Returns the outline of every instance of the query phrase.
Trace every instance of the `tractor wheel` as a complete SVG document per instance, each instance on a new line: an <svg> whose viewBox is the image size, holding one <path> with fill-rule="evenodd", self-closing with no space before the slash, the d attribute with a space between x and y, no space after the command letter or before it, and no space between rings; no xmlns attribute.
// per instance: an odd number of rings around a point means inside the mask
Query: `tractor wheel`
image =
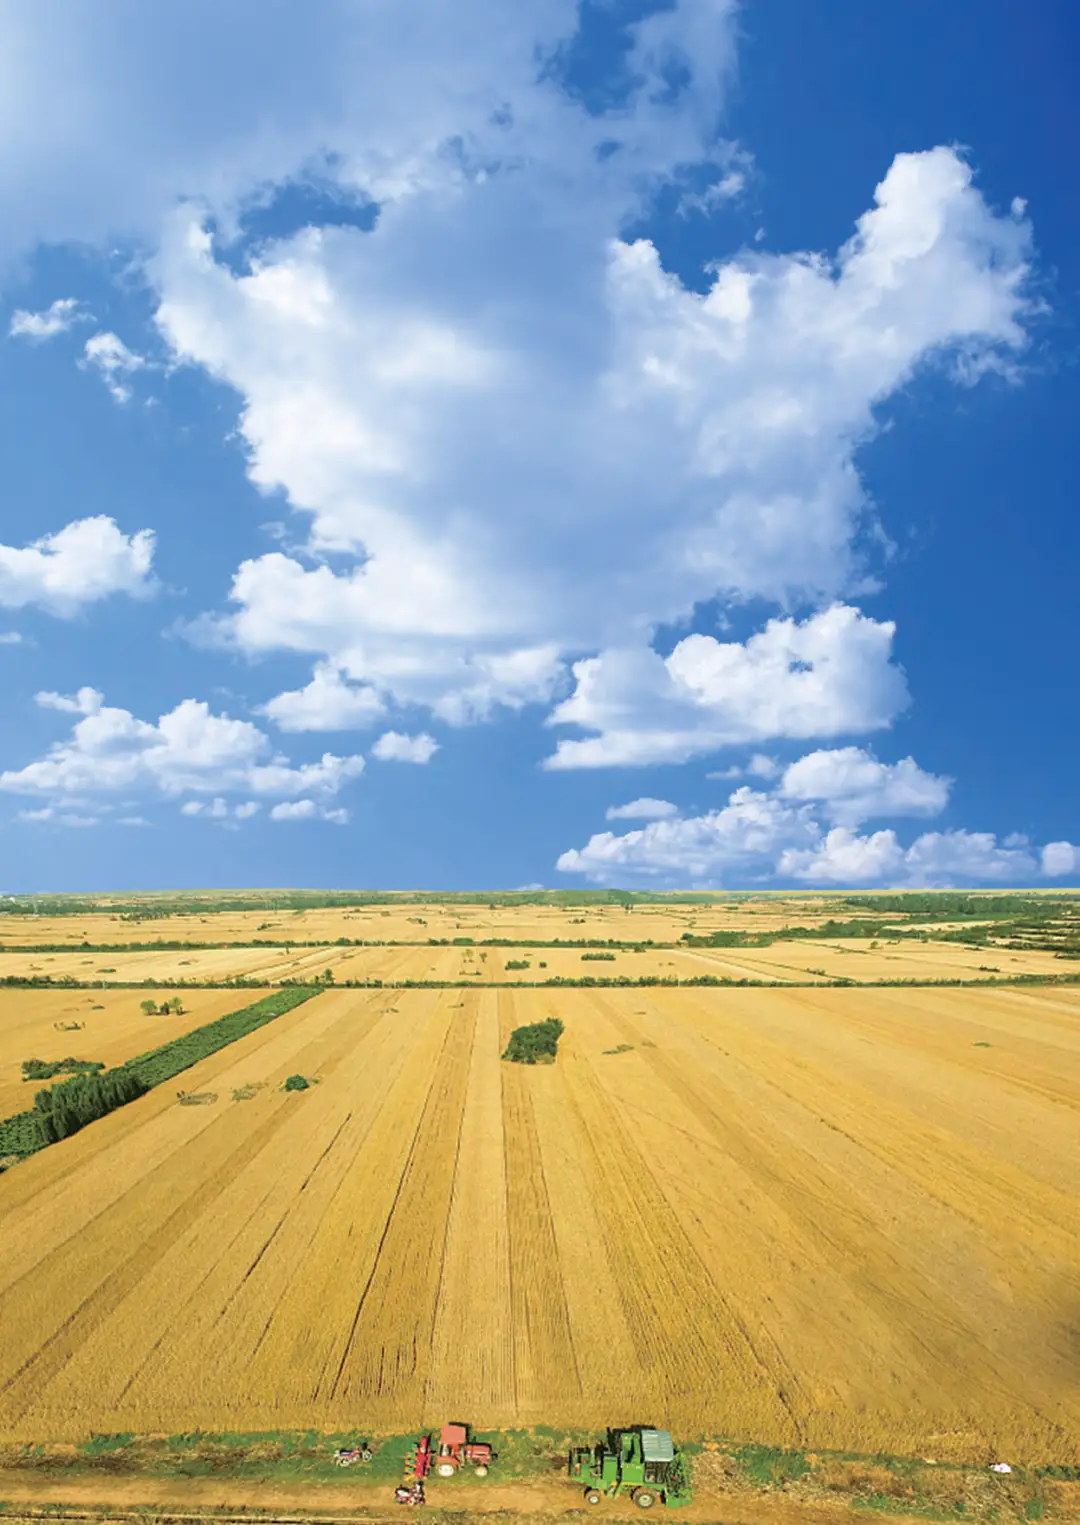
<svg viewBox="0 0 1080 1525"><path fill-rule="evenodd" d="M364 1448L361 1452L361 1460L366 1463L371 1462L373 1458L373 1453L370 1449Z"/></svg>
<svg viewBox="0 0 1080 1525"><path fill-rule="evenodd" d="M486 1477L488 1474L488 1467L483 1464L479 1464L474 1469L476 1477Z"/></svg>
<svg viewBox="0 0 1080 1525"><path fill-rule="evenodd" d="M636 1505L643 1509L651 1508L656 1503L657 1495L652 1491L648 1489L638 1489L633 1496L633 1500Z"/></svg>
<svg viewBox="0 0 1080 1525"><path fill-rule="evenodd" d="M449 1461L443 1461L437 1465L436 1470L438 1475L445 1478L453 1477L457 1469L453 1463Z"/></svg>
<svg viewBox="0 0 1080 1525"><path fill-rule="evenodd" d="M602 1495L600 1491L592 1488L585 1490L585 1500L587 1504L594 1506L600 1504L602 1500Z"/></svg>

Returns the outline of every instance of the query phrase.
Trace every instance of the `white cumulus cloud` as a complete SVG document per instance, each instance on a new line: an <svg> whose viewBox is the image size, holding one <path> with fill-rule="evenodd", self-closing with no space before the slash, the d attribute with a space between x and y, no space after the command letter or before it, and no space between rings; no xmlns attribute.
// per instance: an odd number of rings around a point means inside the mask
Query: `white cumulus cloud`
<svg viewBox="0 0 1080 1525"><path fill-rule="evenodd" d="M146 358L130 350L116 334L109 332L101 332L91 337L85 344L83 365L98 371L110 393L117 402L124 403L130 400L132 394L126 378L147 367Z"/></svg>
<svg viewBox="0 0 1080 1525"><path fill-rule="evenodd" d="M126 537L111 517L101 515L74 521L57 532L43 536L22 548L0 545L0 607L15 608L37 606L57 616L70 617L86 605L117 593L143 598L153 591L151 573L155 536L148 528Z"/></svg>
<svg viewBox="0 0 1080 1525"><path fill-rule="evenodd" d="M818 831L809 806L794 807L774 797L744 787L736 790L725 807L698 817L654 820L644 827L620 835L609 832L594 834L583 849L571 849L560 856L555 867L563 872L584 874L595 882L621 884L643 879L675 884L719 880L723 874L735 871L758 876L770 872L778 851L787 843L814 843Z"/></svg>
<svg viewBox="0 0 1080 1525"><path fill-rule="evenodd" d="M440 746L427 732L412 736L394 731L390 731L379 737L372 748L371 756L383 761L395 761L422 764L428 763Z"/></svg>
<svg viewBox="0 0 1080 1525"><path fill-rule="evenodd" d="M901 698L897 677L839 709L824 704L811 728L769 731L768 705L740 725L725 694L714 725L707 690L727 647L702 636L680 644L674 668L649 650L652 632L716 596L824 606L866 582L855 539L873 524L854 454L879 429L879 409L926 363L1014 352L1024 344L1029 229L1020 216L993 212L973 184L970 167L950 148L897 156L847 244L836 253L744 254L717 265L710 289L698 294L665 270L654 245L617 238L632 197L620 153L596 161L595 123L543 89L527 156L478 159L384 204L374 230L311 229L261 249L245 271L224 265L191 210L179 212L154 266L160 332L177 360L198 365L239 391L249 473L261 490L282 492L310 526L311 549L336 552L335 566L309 566L278 550L239 568L225 627L240 649L302 651L401 701L429 704L446 718L480 718L501 702L549 702L575 656L578 692L556 712L602 734L559 747L557 767L688 757L728 739L866 731L888 722ZM728 45L701 5L681 5L666 20L675 52L701 37L690 68L701 76ZM704 155L707 138L690 91L670 122ZM654 130L653 106L642 92L620 116L620 130ZM659 724L656 709L685 710L685 725ZM605 712L628 710L615 732ZM515 685L495 664L520 668Z"/></svg>
<svg viewBox="0 0 1080 1525"><path fill-rule="evenodd" d="M224 797L218 796L211 801L197 800L188 800L181 807L181 814L188 817L198 817L220 822L250 819L261 808L258 802L248 801L231 807Z"/></svg>
<svg viewBox="0 0 1080 1525"><path fill-rule="evenodd" d="M49 692L38 696L39 704L81 714L69 738L52 746L43 758L0 774L0 791L49 796L59 800L142 789L174 798L184 794L223 796L229 792L268 797L291 798L303 795L333 796L364 770L364 757L326 753L318 761L294 765L271 749L268 737L250 722L212 713L206 703L187 698L153 723L140 720L125 709L105 706L98 691L84 688L72 699ZM208 804L193 803L187 814L220 814L226 805L215 798Z"/></svg>
<svg viewBox="0 0 1080 1525"><path fill-rule="evenodd" d="M75 298L62 298L55 301L45 311L35 312L20 309L13 312L9 326L9 337L26 337L33 341L42 341L69 331L76 324L90 320L90 316Z"/></svg>
<svg viewBox="0 0 1080 1525"><path fill-rule="evenodd" d="M841 825L854 826L868 819L895 816L931 816L941 813L948 801L951 780L924 772L910 756L894 764L881 763L861 747L817 750L804 756L784 770L779 792L789 799L820 801L829 819Z"/></svg>
<svg viewBox="0 0 1080 1525"><path fill-rule="evenodd" d="M95 714L102 706L105 697L101 692L89 686L84 686L71 696L52 691L40 691L34 695L34 702L41 707L74 714L87 715Z"/></svg>
<svg viewBox="0 0 1080 1525"><path fill-rule="evenodd" d="M782 855L776 868L779 876L826 884L849 884L878 882L909 887L948 887L964 883L1026 881L1038 871L1035 857L1026 846L999 844L994 834L957 830L922 834L905 850L891 829L864 836L840 826L831 829L819 844L810 850L788 849Z"/></svg>
<svg viewBox="0 0 1080 1525"><path fill-rule="evenodd" d="M291 732L344 730L364 727L376 722L385 711L385 703L370 685L353 685L344 680L340 671L331 665L322 664L316 667L311 681L303 688L281 693L267 703L262 710L280 729Z"/></svg>
<svg viewBox="0 0 1080 1525"><path fill-rule="evenodd" d="M605 811L605 818L609 820L630 819L655 820L669 819L679 814L679 808L671 802L651 797L641 797L623 805L610 807Z"/></svg>
<svg viewBox="0 0 1080 1525"><path fill-rule="evenodd" d="M1041 857L1042 873L1048 877L1057 877L1080 872L1080 847L1067 841L1056 841L1043 846Z"/></svg>
<svg viewBox="0 0 1080 1525"><path fill-rule="evenodd" d="M842 604L803 620L775 619L744 644L694 634L679 642L667 658L643 647L611 652L575 664L576 690L551 713L552 724L571 724L600 733L585 740L562 740L546 766L557 769L652 763L677 763L724 746L773 737L805 738L885 728L908 701L904 674L890 661L894 625L873 620Z"/></svg>
<svg viewBox="0 0 1080 1525"><path fill-rule="evenodd" d="M279 803L270 810L270 820L277 821L321 820L343 825L349 821L349 812L341 808L329 809L309 798Z"/></svg>

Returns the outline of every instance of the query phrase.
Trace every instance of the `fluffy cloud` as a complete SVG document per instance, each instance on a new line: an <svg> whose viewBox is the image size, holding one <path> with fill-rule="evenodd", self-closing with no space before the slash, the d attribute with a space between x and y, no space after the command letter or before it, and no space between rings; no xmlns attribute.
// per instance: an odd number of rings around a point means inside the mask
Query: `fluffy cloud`
<svg viewBox="0 0 1080 1525"><path fill-rule="evenodd" d="M555 865L561 872L580 873L599 883L625 883L640 879L662 880L666 884L715 880L722 872L736 870L748 875L768 873L779 849L787 842L812 843L818 831L808 806L794 807L773 797L745 787L735 790L725 808L692 818L655 820L644 827L621 835L605 832L594 835L584 848L565 851Z"/></svg>
<svg viewBox="0 0 1080 1525"><path fill-rule="evenodd" d="M62 298L53 302L48 309L37 313L19 309L12 314L9 327L9 337L24 337L36 342L51 338L66 332L79 323L89 321L89 316L82 308L80 303L75 298Z"/></svg>
<svg viewBox="0 0 1080 1525"><path fill-rule="evenodd" d="M24 810L17 813L16 819L27 824L46 824L74 828L86 828L101 824L101 816L81 814L70 810L61 810L51 805L34 810Z"/></svg>
<svg viewBox="0 0 1080 1525"><path fill-rule="evenodd" d="M219 796L209 802L198 800L190 800L181 805L181 813L188 817L200 817L217 821L237 820L241 821L249 819L261 809L259 803L254 801L243 802L235 806L230 806L224 798Z"/></svg>
<svg viewBox="0 0 1080 1525"><path fill-rule="evenodd" d="M412 736L394 731L390 731L378 738L371 751L373 757L382 761L396 761L417 764L427 764L440 746L427 732Z"/></svg>
<svg viewBox="0 0 1080 1525"><path fill-rule="evenodd" d="M270 819L274 821L322 820L341 825L347 824L349 817L348 811L341 809L329 809L308 798L277 804L270 810Z"/></svg>
<svg viewBox="0 0 1080 1525"><path fill-rule="evenodd" d="M113 398L120 404L130 400L132 393L126 379L147 366L145 358L133 352L112 332L101 332L89 339L85 346L82 364L86 367L97 370Z"/></svg>
<svg viewBox="0 0 1080 1525"><path fill-rule="evenodd" d="M871 620L849 606L837 605L800 623L792 619L775 619L744 644L722 643L710 636L693 635L679 642L667 658L644 648L611 651L575 664L576 692L552 711L551 724L572 724L601 733L587 740L562 740L546 766L557 769L651 763L678 763L726 745L779 736L805 738L886 727L907 702L905 677L890 661L894 625Z"/></svg>
<svg viewBox="0 0 1080 1525"><path fill-rule="evenodd" d="M593 835L584 847L563 852L555 864L562 873L582 874L600 884L629 885L644 881L671 887L801 882L809 884L947 887L956 884L1029 882L1040 873L1051 878L1080 870L1080 849L1066 842L1048 844L1039 854L1022 834L1003 838L962 829L922 833L905 847L892 827L864 835L852 827L875 814L918 815L935 813L947 803L949 781L924 772L910 757L897 764L883 764L856 747L809 753L785 769L770 793L745 786L735 789L724 807L686 818L665 801L644 798L606 811L607 820L642 818L649 824L622 834L606 831Z"/></svg>
<svg viewBox="0 0 1080 1525"><path fill-rule="evenodd" d="M893 830L883 830L868 836L861 836L845 827L833 827L822 840L809 849L786 848L776 864L779 877L827 883L859 884L893 879L901 873L904 855Z"/></svg>
<svg viewBox="0 0 1080 1525"><path fill-rule="evenodd" d="M863 837L843 827L834 827L813 850L787 849L777 864L778 876L825 884L849 884L883 882L911 887L945 887L964 883L1027 881L1039 871L1035 857L1026 846L999 844L993 834L960 830L922 834L905 851L891 829Z"/></svg>
<svg viewBox="0 0 1080 1525"><path fill-rule="evenodd" d="M262 710L281 730L292 732L315 731L334 731L358 728L372 724L385 712L385 704L371 686L356 686L344 681L339 669L329 665L318 665L311 681L302 689L283 692L269 702Z"/></svg>
<svg viewBox="0 0 1080 1525"><path fill-rule="evenodd" d="M1080 872L1080 847L1066 841L1058 841L1044 845L1041 857L1042 873L1048 877L1057 877Z"/></svg>
<svg viewBox="0 0 1080 1525"><path fill-rule="evenodd" d="M80 714L69 739L55 744L44 758L0 775L0 790L66 799L142 789L173 797L186 793L220 795L231 792L289 798L311 794L332 796L364 770L362 756L339 757L327 752L319 761L294 766L281 756L273 755L268 738L250 722L212 714L205 702L186 699L153 724L136 718L129 711L104 705L95 689L83 689L72 698L50 693L38 695L39 704ZM212 817L218 808L216 801L205 808Z"/></svg>
<svg viewBox="0 0 1080 1525"><path fill-rule="evenodd" d="M871 818L894 816L930 816L938 814L947 804L951 780L924 772L910 756L894 764L882 764L862 748L850 747L810 752L786 769L780 784L780 793L791 800L820 801L829 820L851 827Z"/></svg>
<svg viewBox="0 0 1080 1525"><path fill-rule="evenodd" d="M611 141L626 185L702 157L701 140L713 130L732 57L732 0L682 0L630 28L630 48L611 87L613 110L592 116L556 84L579 21L577 0L473 0L467 10L436 0L388 0L326 5L316 27L302 6L267 6L264 0L157 0L152 11L87 11L75 4L0 8L0 53L11 62L0 107L5 140L12 145L0 168L0 192L5 204L0 258L42 242L99 242L125 234L150 241L162 213L196 188L212 198L224 221L253 190L305 174L332 154L342 189L369 193L380 201L407 196L493 161L527 162L558 144L568 169L589 164L600 144ZM193 95L193 78L213 79L214 89Z"/></svg>
<svg viewBox="0 0 1080 1525"><path fill-rule="evenodd" d="M1022 346L1029 230L1019 215L996 215L973 186L970 168L949 148L897 157L848 243L834 256L745 254L719 265L704 295L667 273L653 244L617 239L635 182L618 151L599 162L592 148L614 118L589 118L545 86L534 101L527 155L509 152L523 123L486 156L470 141L456 170L384 202L374 229L311 229L259 250L245 271L220 263L199 220L181 211L151 272L161 294L157 323L176 360L197 364L238 390L251 479L266 492L281 490L310 523L311 549L336 552L335 571L276 552L243 563L234 582L227 632L244 651L303 650L390 695L475 719L506 698L483 664L533 665L522 700L554 698L565 660L594 651L561 718L604 723L598 739L561 746L557 766L693 755L728 736L828 735L829 707L808 730L763 730L768 715L732 727L726 694L714 726L707 701L677 691L648 645L654 629L716 596L823 604L859 587L865 576L853 544L872 522L853 454L878 428L877 411L926 361L960 356L968 363ZM697 38L690 75L703 78L729 48L716 8L699 2L665 14L667 57ZM897 680L841 714L838 727L857 733L887 722L900 699ZM702 94L689 89L672 109L667 131L706 154ZM704 686L727 647L699 636L679 646L686 687ZM640 91L617 122L655 145L656 103ZM610 738L603 712L612 706L643 713ZM656 702L688 712L676 728L653 721Z"/></svg>
<svg viewBox="0 0 1080 1525"><path fill-rule="evenodd" d="M66 695L52 691L40 691L34 695L34 701L41 707L67 713L90 715L97 713L103 705L104 697L101 692L89 686L81 687L74 695Z"/></svg>
<svg viewBox="0 0 1080 1525"><path fill-rule="evenodd" d="M72 616L85 605L119 592L143 598L153 591L151 572L155 536L148 528L126 537L110 516L96 516L72 522L54 534L45 535L22 549L0 544L0 607L17 608L35 605L63 618Z"/></svg>
<svg viewBox="0 0 1080 1525"><path fill-rule="evenodd" d="M679 808L670 802L650 797L641 797L624 805L609 807L604 814L607 820L631 819L652 820L671 819L679 814Z"/></svg>

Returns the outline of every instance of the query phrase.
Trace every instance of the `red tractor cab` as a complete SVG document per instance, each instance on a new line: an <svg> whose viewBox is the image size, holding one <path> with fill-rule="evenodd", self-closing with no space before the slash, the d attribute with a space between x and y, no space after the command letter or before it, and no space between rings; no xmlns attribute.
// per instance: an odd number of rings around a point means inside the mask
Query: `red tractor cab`
<svg viewBox="0 0 1080 1525"><path fill-rule="evenodd" d="M442 1427L435 1469L440 1477L453 1477L463 1466L471 1466L478 1477L486 1477L490 1465L495 1458L490 1444L469 1441L468 1426L449 1423Z"/></svg>

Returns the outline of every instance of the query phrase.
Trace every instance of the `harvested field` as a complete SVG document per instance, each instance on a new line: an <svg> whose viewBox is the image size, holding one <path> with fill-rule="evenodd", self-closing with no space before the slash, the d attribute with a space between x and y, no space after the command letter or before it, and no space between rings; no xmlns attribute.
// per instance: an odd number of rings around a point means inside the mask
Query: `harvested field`
<svg viewBox="0 0 1080 1525"><path fill-rule="evenodd" d="M218 1095L215 1105L181 1108L172 1086L156 1090L0 1176L0 1436L60 1440L89 1432L357 1428L405 1430L464 1408L475 1425L591 1426L650 1418L689 1435L709 1431L758 1442L984 1460L991 1449L1014 1460L1060 1458L1080 1445L1076 1326L1080 1244L1074 1168L1080 1145L1080 990L801 990L327 992L191 1069L184 1088ZM567 1025L555 1066L509 1067L497 1058L511 1027L555 1014ZM301 1094L279 1089L297 1071L321 1082Z"/></svg>
<svg viewBox="0 0 1080 1525"><path fill-rule="evenodd" d="M744 948L657 948L609 950L549 947L459 947L421 946L203 949L186 951L23 953L0 953L0 977L71 978L100 985L153 981L200 981L245 978L276 983L317 979L329 968L338 981L460 981L530 983L552 979L661 977L686 980L710 974L727 979L811 983L841 978L869 984L891 980L975 980L1031 974L1058 976L1080 973L1080 961L1067 961L1045 951L968 948L952 943L906 941L871 947L867 940L796 940Z"/></svg>
<svg viewBox="0 0 1080 1525"><path fill-rule="evenodd" d="M102 946L157 940L190 942L305 941L333 943L339 938L397 942L459 937L520 939L524 941L577 938L621 938L674 942L688 930L700 934L716 930L740 929L760 933L793 923L815 927L837 913L835 903L808 894L751 903L719 900L715 905L639 904L629 913L614 904L572 907L533 905L488 907L487 903L444 905L411 904L350 909L329 908L300 911L202 912L134 920L107 913L73 916L0 915L0 946L57 945L77 949L83 941Z"/></svg>
<svg viewBox="0 0 1080 1525"><path fill-rule="evenodd" d="M34 1094L44 1082L23 1082L21 1067L23 1060L34 1058L50 1061L69 1056L114 1065L172 1039L243 1005L245 997L234 991L184 991L182 1015L145 1015L139 1007L146 991L60 991L16 989L0 992L0 1119L32 1106ZM57 1029L56 1023L68 1024L82 1023L81 1031Z"/></svg>
<svg viewBox="0 0 1080 1525"><path fill-rule="evenodd" d="M717 966L717 973L768 979L804 979L808 972L832 979L841 978L867 983L895 980L971 980L1032 974L1057 976L1080 973L1080 961L1067 962L1050 952L1031 950L1014 951L997 947L968 948L956 943L914 940L882 941L875 948L868 939L780 941L761 948L729 949L694 949L692 954L667 954L682 959L695 956ZM700 962L697 973L708 967Z"/></svg>

